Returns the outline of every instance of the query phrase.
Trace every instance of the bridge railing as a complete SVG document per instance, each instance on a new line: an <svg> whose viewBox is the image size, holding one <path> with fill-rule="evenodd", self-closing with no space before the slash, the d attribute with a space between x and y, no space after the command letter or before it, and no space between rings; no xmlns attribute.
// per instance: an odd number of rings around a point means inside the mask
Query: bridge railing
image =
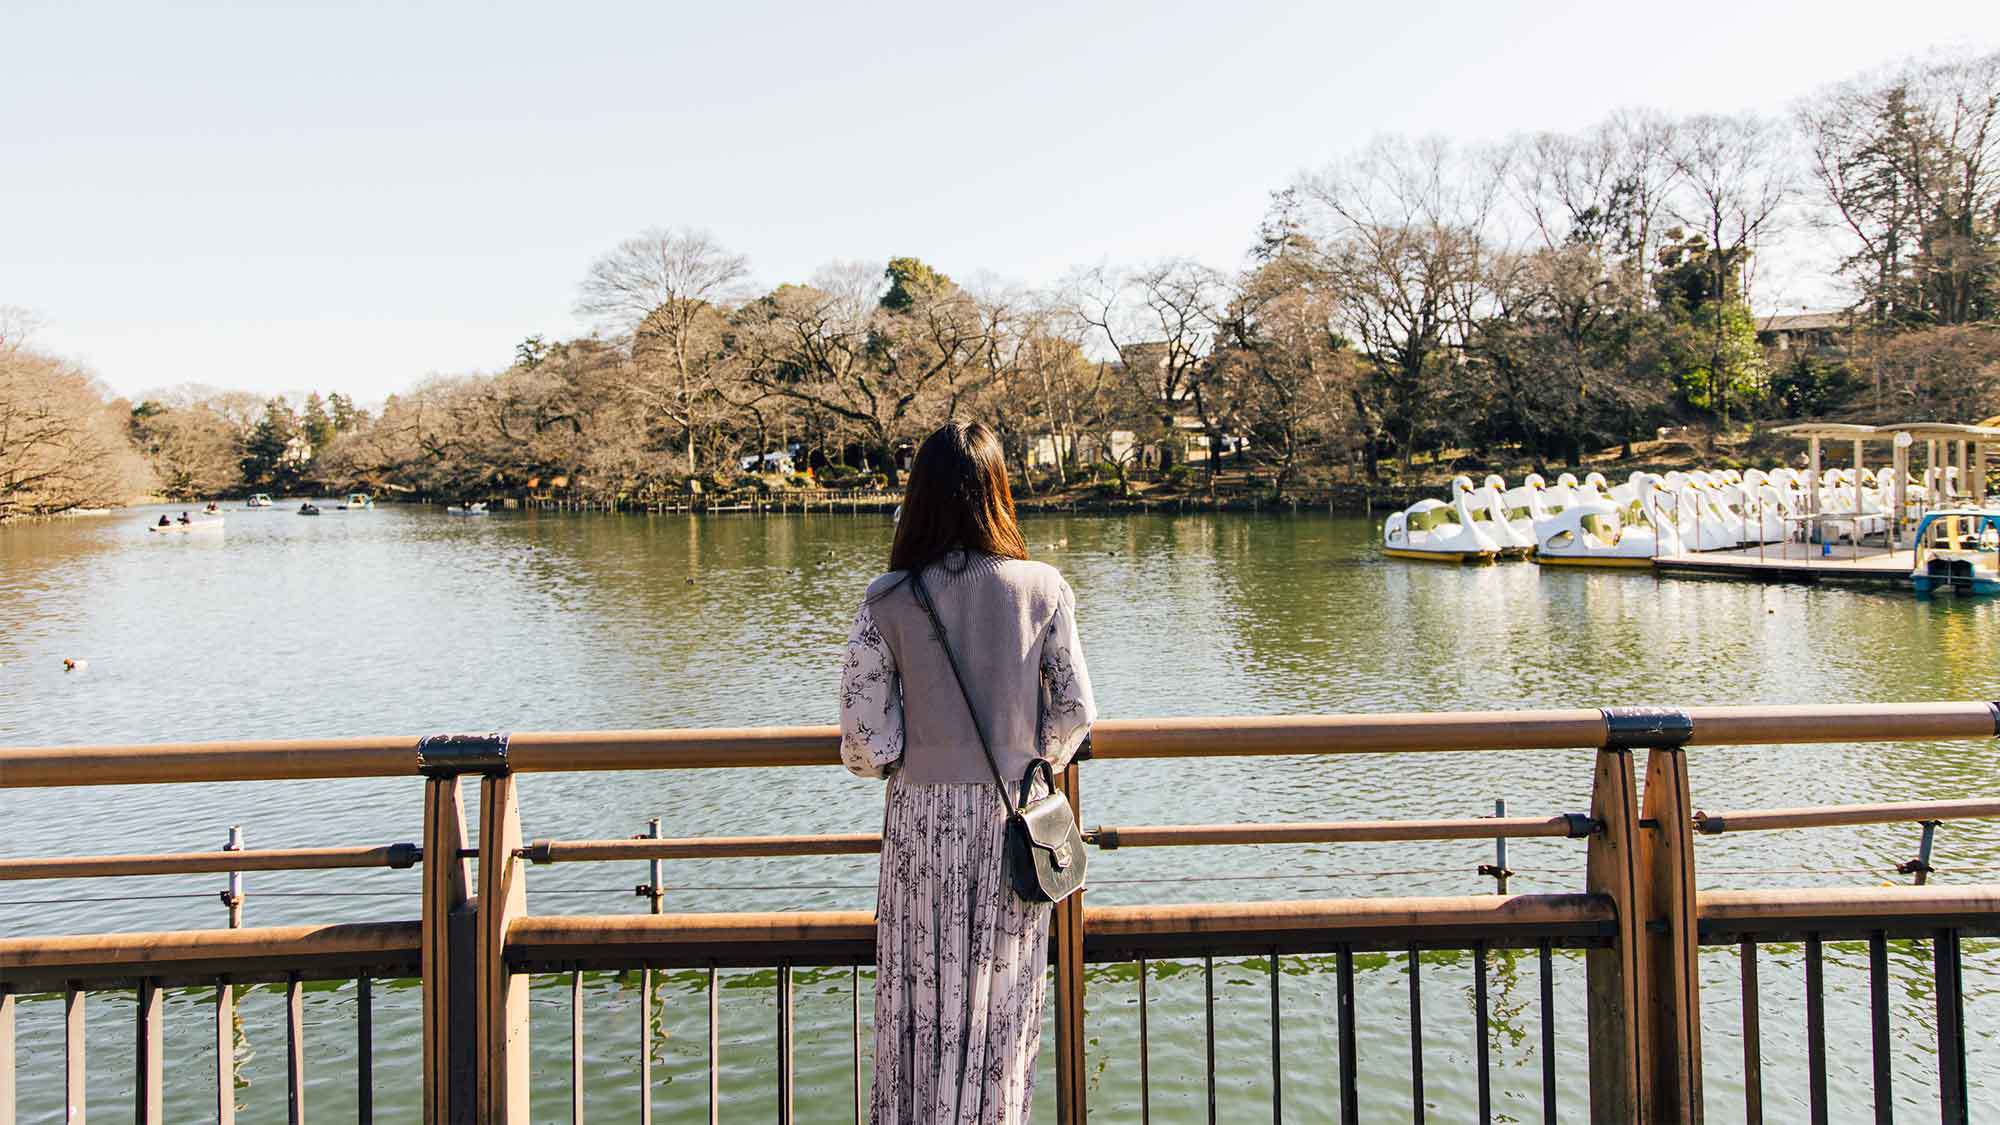
<svg viewBox="0 0 2000 1125"><path fill-rule="evenodd" d="M1968 1121L1962 938L2000 933L2000 885L1697 891L1694 843L1701 834L2000 815L1996 799L1708 813L1693 805L1686 760L1702 746L1991 739L2000 734L2000 706L1982 703L1585 710L1102 722L1093 736L1095 759L1595 749L1590 807L1529 817L1317 823L1095 827L1089 837L1100 848L1560 836L1584 850L1585 884L1572 893L1090 906L1079 895L1057 908L1052 943L1057 1119L1081 1123L1088 1109L1086 965L1123 961L1138 965L1140 1117L1150 1118L1148 962L1199 959L1204 969L1209 1117L1217 1119L1213 969L1215 957L1270 959L1270 1084L1275 1120L1286 1105L1279 956L1329 953L1335 959L1338 1093L1342 1121L1360 1121L1354 954L1381 950L1405 958L1410 984L1412 1117L1424 1116L1421 979L1427 950L1470 950L1479 1116L1490 1117L1488 952L1532 950L1540 972L1543 1119L1556 1120L1556 1032L1567 1025L1587 1066L1592 1121L1698 1121L1704 1112L1700 986L1703 949L1733 948L1740 960L1747 1118L1761 1121L1758 946L1775 940L1806 943L1807 1100L1814 1120L1830 1118L1822 974L1825 942L1864 940L1870 948L1874 1101L1883 1120L1893 1092L1886 942L1928 941L1934 977L1939 1107L1945 1121ZM421 1053L426 1121L527 1121L530 1096L528 985L533 974L571 974L572 1112L582 1120L582 972L689 968L710 971L710 1110L718 1113L715 970L744 965L778 970L778 1119L793 1119L791 981L796 968L871 963L874 917L864 910L689 914L661 912L639 915L530 915L526 898L530 869L544 863L866 853L880 848L873 835L524 841L515 778L529 772L836 766L837 732L818 728L607 732L0 749L0 789L408 775L423 778L424 838L415 844L214 853L0 860L0 880L373 866L417 869L422 885L422 916L408 921L0 939L0 1125L14 1119L15 1001L25 993L63 996L66 1087L73 1121L83 1114L85 1000L92 990L136 990L136 1119L161 1121L163 989L216 989L218 1120L234 1119L227 1009L242 984L279 981L287 987L289 1116L304 1119L302 984L320 980L357 980L358 1101L367 1120L374 1101L369 986L388 977L422 981ZM1586 1023L1556 1018L1552 987L1554 951L1580 948L1587 978ZM861 1115L861 989L857 971L852 991L855 1115ZM463 781L479 782L479 847L466 827ZM1086 762L1066 770L1060 785L1080 812Z"/></svg>

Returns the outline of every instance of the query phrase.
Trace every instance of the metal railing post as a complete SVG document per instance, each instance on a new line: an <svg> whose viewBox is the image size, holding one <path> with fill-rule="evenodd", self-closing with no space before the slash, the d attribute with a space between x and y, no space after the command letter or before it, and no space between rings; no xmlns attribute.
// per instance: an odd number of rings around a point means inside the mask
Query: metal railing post
<svg viewBox="0 0 2000 1125"><path fill-rule="evenodd" d="M1083 891L1079 891L1055 906L1053 918L1056 996L1055 1026L1057 1055L1057 1119L1060 1125L1084 1125L1087 1118L1087 1075L1085 1064L1083 925ZM1060 774L1060 787L1080 821L1079 769L1074 761Z"/></svg>

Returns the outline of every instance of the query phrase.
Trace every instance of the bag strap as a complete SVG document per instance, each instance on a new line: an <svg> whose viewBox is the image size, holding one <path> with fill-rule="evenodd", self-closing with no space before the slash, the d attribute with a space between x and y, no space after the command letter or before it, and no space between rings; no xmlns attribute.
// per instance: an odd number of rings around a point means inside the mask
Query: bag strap
<svg viewBox="0 0 2000 1125"><path fill-rule="evenodd" d="M1020 811L1010 794L975 707L943 625L922 580L920 567L910 570L911 586L917 600L929 618L966 705L968 713L1002 801L1010 817L1019 817Z"/></svg>

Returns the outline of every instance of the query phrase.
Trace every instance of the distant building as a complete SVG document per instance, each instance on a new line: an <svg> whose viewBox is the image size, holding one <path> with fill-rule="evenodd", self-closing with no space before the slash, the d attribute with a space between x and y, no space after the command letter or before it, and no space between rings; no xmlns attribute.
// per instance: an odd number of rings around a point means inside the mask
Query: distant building
<svg viewBox="0 0 2000 1125"><path fill-rule="evenodd" d="M312 444L303 435L296 435L288 439L285 449L279 458L280 464L295 469L303 468L311 462L315 452Z"/></svg>
<svg viewBox="0 0 2000 1125"><path fill-rule="evenodd" d="M1853 336L1854 314L1846 310L1809 311L1793 314L1773 314L1758 318L1757 338L1760 345L1782 351L1800 348L1815 350L1845 346Z"/></svg>

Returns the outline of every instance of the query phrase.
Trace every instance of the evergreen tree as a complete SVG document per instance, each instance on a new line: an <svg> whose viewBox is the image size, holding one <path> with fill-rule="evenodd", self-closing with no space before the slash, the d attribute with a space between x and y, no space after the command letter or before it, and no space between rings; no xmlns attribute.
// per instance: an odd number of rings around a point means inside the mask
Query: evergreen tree
<svg viewBox="0 0 2000 1125"><path fill-rule="evenodd" d="M300 437L298 421L284 397L276 397L267 401L264 416L253 428L245 445L241 464L244 478L247 484L282 490L297 482L301 465L294 451L294 440Z"/></svg>
<svg viewBox="0 0 2000 1125"><path fill-rule="evenodd" d="M904 312L910 310L924 294L938 292L955 285L950 278L915 257L898 257L890 260L883 274L890 284L880 301L881 308L894 312Z"/></svg>
<svg viewBox="0 0 2000 1125"><path fill-rule="evenodd" d="M301 432L316 454L330 444L338 431L334 422L329 415L325 404L317 392L311 392L306 399L300 419Z"/></svg>
<svg viewBox="0 0 2000 1125"><path fill-rule="evenodd" d="M367 419L366 413L356 409L350 397L338 392L328 395L328 405L335 434L349 432Z"/></svg>

